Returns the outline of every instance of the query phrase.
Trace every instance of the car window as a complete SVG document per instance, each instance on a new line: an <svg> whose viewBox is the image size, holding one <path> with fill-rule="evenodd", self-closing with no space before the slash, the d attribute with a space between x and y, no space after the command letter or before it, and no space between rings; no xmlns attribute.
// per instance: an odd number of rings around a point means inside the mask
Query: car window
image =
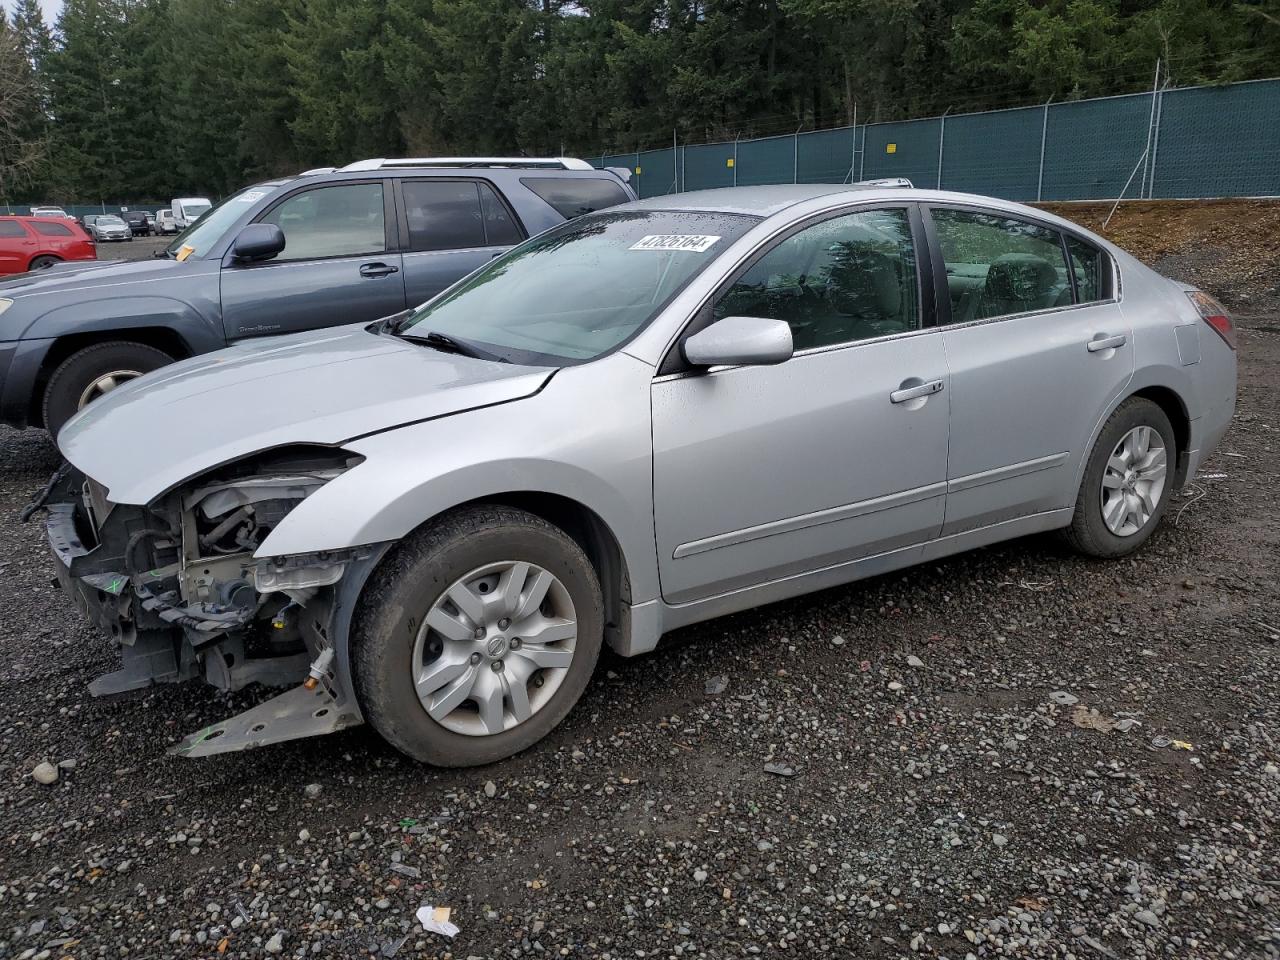
<svg viewBox="0 0 1280 960"><path fill-rule="evenodd" d="M1072 305L1072 292L1059 232L1043 226L990 213L948 209L932 209L932 215L946 271L953 323L957 323Z"/></svg>
<svg viewBox="0 0 1280 960"><path fill-rule="evenodd" d="M5 237L9 238L16 237L25 237L26 233L19 222L10 220L0 220L0 237Z"/></svg>
<svg viewBox="0 0 1280 960"><path fill-rule="evenodd" d="M790 325L796 350L851 342L920 328L920 316L916 260L907 210L886 209L860 212L824 221L785 238L746 270L716 302L713 313L716 319L732 316L750 316L784 320Z"/></svg>
<svg viewBox="0 0 1280 960"><path fill-rule="evenodd" d="M691 211L606 211L560 225L529 240L498 257L440 297L420 308L401 330L409 338L435 332L479 345L482 349L514 362L557 366L593 359L616 348L654 319L674 295L759 220L753 217Z"/></svg>
<svg viewBox="0 0 1280 960"><path fill-rule="evenodd" d="M569 219L629 201L630 198L619 184L611 180L602 178L522 178L521 183L555 209L562 216Z"/></svg>
<svg viewBox="0 0 1280 960"><path fill-rule="evenodd" d="M480 194L475 181L456 180L403 181L403 192L411 251L430 251L482 247L486 245L484 220L481 209Z"/></svg>
<svg viewBox="0 0 1280 960"><path fill-rule="evenodd" d="M484 222L487 245L514 245L524 239L523 232L491 186L484 182L479 182L482 215Z"/></svg>
<svg viewBox="0 0 1280 960"><path fill-rule="evenodd" d="M277 224L287 239L285 250L275 258L276 262L380 253L386 249L382 182L373 182L321 187L296 194L282 202L263 217L261 222Z"/></svg>
<svg viewBox="0 0 1280 960"><path fill-rule="evenodd" d="M1108 275L1106 255L1097 247L1085 241L1070 235L1064 235L1067 249L1071 262L1071 268L1076 281L1077 302L1088 303L1107 299L1108 295L1106 288Z"/></svg>
<svg viewBox="0 0 1280 960"><path fill-rule="evenodd" d="M70 228L62 224L54 222L36 222L32 224L36 231L42 235L54 237L67 237L74 236Z"/></svg>

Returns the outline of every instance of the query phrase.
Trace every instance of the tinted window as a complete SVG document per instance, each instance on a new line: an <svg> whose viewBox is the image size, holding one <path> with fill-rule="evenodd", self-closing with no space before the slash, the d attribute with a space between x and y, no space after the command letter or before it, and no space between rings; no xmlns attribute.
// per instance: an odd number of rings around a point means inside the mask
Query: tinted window
<svg viewBox="0 0 1280 960"><path fill-rule="evenodd" d="M10 220L0 220L0 237L25 237L26 234L22 226L19 222Z"/></svg>
<svg viewBox="0 0 1280 960"><path fill-rule="evenodd" d="M952 310L952 322L961 323L974 320L1071 305L1072 293L1058 232L1035 224L992 214L934 208L932 214L946 270Z"/></svg>
<svg viewBox="0 0 1280 960"><path fill-rule="evenodd" d="M790 325L796 350L861 340L920 328L920 317L915 255L907 211L894 209L861 212L828 220L807 228L780 242L746 271L718 301L713 311L716 319L736 315L782 319Z"/></svg>
<svg viewBox="0 0 1280 960"><path fill-rule="evenodd" d="M487 245L513 245L523 240L523 234L506 207L489 184L481 182L479 186L481 197L481 208L484 222Z"/></svg>
<svg viewBox="0 0 1280 960"><path fill-rule="evenodd" d="M478 344L483 349L515 362L558 365L595 358L623 343L652 320L679 290L758 220L751 217L695 212L604 212L553 228L495 259L449 293L421 308L405 328L409 337L435 332Z"/></svg>
<svg viewBox="0 0 1280 960"><path fill-rule="evenodd" d="M62 224L54 222L34 222L32 225L37 232L45 236L58 237L67 237L74 236L70 228Z"/></svg>
<svg viewBox="0 0 1280 960"><path fill-rule="evenodd" d="M481 211L479 190L475 181L426 180L402 182L411 251L427 251L480 247L486 245L484 220Z"/></svg>
<svg viewBox="0 0 1280 960"><path fill-rule="evenodd" d="M284 261L370 254L386 251L382 183L375 182L323 187L296 194L281 203L262 218L262 222L278 224L285 235L286 248L275 260Z"/></svg>
<svg viewBox="0 0 1280 960"><path fill-rule="evenodd" d="M1066 235L1065 240L1072 267L1076 280L1078 302L1087 303L1107 299L1106 283L1107 273L1105 256L1100 249L1082 240Z"/></svg>
<svg viewBox="0 0 1280 960"><path fill-rule="evenodd" d="M601 178L570 179L566 178L522 178L521 183L546 202L565 218L569 219L629 201L627 194L617 182Z"/></svg>

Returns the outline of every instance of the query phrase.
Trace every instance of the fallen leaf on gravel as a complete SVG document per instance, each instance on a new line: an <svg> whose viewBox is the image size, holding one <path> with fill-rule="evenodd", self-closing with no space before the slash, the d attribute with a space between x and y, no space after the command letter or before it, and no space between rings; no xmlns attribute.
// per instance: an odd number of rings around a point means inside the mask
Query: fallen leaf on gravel
<svg viewBox="0 0 1280 960"><path fill-rule="evenodd" d="M795 775L796 771L788 765L774 762L764 763L764 772L779 776L786 777L791 777Z"/></svg>
<svg viewBox="0 0 1280 960"><path fill-rule="evenodd" d="M1111 732L1115 727L1115 721L1102 715L1095 709L1086 707L1082 705L1077 705L1071 714L1071 722L1079 728L1092 730L1103 733Z"/></svg>
<svg viewBox="0 0 1280 960"><path fill-rule="evenodd" d="M228 948L230 940L229 937L224 937L217 943L216 952L219 954L224 954Z"/></svg>
<svg viewBox="0 0 1280 960"><path fill-rule="evenodd" d="M1019 906L1031 912L1038 912L1044 910L1046 906L1045 901L1036 897L1024 896L1018 898L1014 901L1015 905Z"/></svg>

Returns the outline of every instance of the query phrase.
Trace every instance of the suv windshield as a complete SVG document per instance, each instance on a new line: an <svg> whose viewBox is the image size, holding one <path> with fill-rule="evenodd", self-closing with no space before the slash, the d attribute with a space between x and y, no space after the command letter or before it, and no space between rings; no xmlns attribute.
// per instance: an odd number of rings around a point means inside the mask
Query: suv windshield
<svg viewBox="0 0 1280 960"><path fill-rule="evenodd" d="M675 294L757 221L756 217L694 211L624 211L594 214L558 227L523 243L421 309L401 327L401 335L416 339L433 334L472 344L501 359L536 365L560 365L594 359L624 343L651 321Z"/></svg>
<svg viewBox="0 0 1280 960"><path fill-rule="evenodd" d="M249 188L231 196L210 208L199 220L177 235L165 250L166 255L174 258L185 245L192 248L187 258L198 259L203 258L236 219L248 209L248 204L252 204L273 192L273 188L258 186Z"/></svg>

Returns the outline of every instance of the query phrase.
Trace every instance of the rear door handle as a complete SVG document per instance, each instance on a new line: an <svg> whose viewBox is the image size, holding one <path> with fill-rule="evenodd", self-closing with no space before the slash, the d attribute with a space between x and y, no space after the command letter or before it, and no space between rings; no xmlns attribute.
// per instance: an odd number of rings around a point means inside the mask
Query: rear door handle
<svg viewBox="0 0 1280 960"><path fill-rule="evenodd" d="M890 401L895 404L903 403L911 400L929 396L943 390L944 382L941 378L909 387L901 388L890 393Z"/></svg>
<svg viewBox="0 0 1280 960"><path fill-rule="evenodd" d="M372 278L384 276L399 272L399 267L379 262L363 264L359 270L361 276L368 278Z"/></svg>
<svg viewBox="0 0 1280 960"><path fill-rule="evenodd" d="M1087 350L1092 353L1117 348L1124 345L1127 341L1126 335L1120 335L1108 337L1103 335L1089 341L1087 345Z"/></svg>

